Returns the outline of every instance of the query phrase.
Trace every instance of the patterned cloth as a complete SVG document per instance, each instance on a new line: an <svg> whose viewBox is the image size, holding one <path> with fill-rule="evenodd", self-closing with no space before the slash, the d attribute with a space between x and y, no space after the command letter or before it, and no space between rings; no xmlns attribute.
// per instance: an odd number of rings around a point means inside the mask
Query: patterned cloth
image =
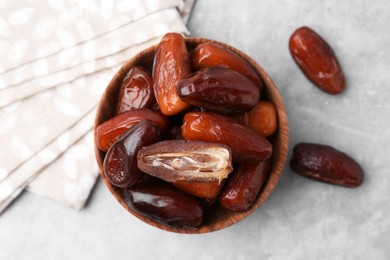
<svg viewBox="0 0 390 260"><path fill-rule="evenodd" d="M133 55L149 46L158 42L162 35L171 31L188 34L185 24L195 0L131 0L115 1L111 0L65 1L56 0L42 1L8 1L0 1L0 82L0 141L2 145L0 152L0 214L27 186L29 190L56 200L76 209L82 209L97 178L98 174L93 152L93 139L92 128L97 104L110 79L123 63Z"/></svg>

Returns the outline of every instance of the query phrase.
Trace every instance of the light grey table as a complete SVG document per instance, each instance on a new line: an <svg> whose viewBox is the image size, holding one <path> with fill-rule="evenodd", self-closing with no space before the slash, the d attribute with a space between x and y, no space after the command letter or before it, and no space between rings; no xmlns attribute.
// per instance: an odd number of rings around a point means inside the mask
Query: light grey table
<svg viewBox="0 0 390 260"><path fill-rule="evenodd" d="M254 58L270 75L278 87L288 110L290 129L290 151L295 144L302 141L328 144L349 154L361 163L366 175L365 183L356 190L315 182L294 174L287 164L279 184L267 201L253 214L241 222L231 227L217 232L200 235L179 235L159 230L143 223L129 214L114 200L100 179L86 208L79 213L30 193L23 194L0 218L0 259L248 259L390 259L390 130L390 72L390 2L386 0L362 1L308 1L278 1L270 0L254 1L198 0L188 25L193 36L216 39L230 44L242 50ZM339 58L347 79L347 90L339 96L330 96L314 87L301 73L291 58L288 49L288 40L293 31L303 25L308 25L329 41Z"/></svg>

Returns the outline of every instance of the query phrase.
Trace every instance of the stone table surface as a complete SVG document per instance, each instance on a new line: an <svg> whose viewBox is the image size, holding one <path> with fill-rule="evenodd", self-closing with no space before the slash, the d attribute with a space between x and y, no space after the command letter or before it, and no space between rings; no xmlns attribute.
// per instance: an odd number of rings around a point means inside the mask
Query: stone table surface
<svg viewBox="0 0 390 260"><path fill-rule="evenodd" d="M192 36L210 38L233 45L253 57L272 77L284 99L289 118L290 136L290 154L294 145L300 142L311 142L327 144L345 152L357 160L365 171L365 182L360 188L352 189L312 181L294 174L287 164L278 186L262 206L250 216L233 226L220 231L201 235L183 235L166 232L147 225L132 217L117 203L103 183L99 180L85 209L79 212L64 207L50 200L25 192L0 218L0 259L248 259L390 259L390 107L389 103L390 97L390 2L386 0L362 1L312 1L274 0L252 1L198 0L188 25ZM347 80L347 90L340 95L332 96L317 89L304 76L293 61L288 50L288 39L295 29L304 25L310 26L326 39L333 48L339 59Z"/></svg>

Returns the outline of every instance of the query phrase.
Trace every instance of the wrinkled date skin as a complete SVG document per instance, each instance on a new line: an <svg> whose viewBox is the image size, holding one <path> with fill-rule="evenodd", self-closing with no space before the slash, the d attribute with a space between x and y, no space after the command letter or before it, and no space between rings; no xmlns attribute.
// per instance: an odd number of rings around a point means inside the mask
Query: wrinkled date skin
<svg viewBox="0 0 390 260"><path fill-rule="evenodd" d="M127 188L135 184L144 174L137 168L137 154L140 149L145 146L150 145L158 141L160 137L160 129L148 121L142 121L130 129L120 137L118 139L109 149L105 157L103 165L104 173L109 182L114 185L121 188Z"/></svg>
<svg viewBox="0 0 390 260"><path fill-rule="evenodd" d="M232 152L233 162L242 163L252 163L257 161L261 161L269 159L272 153L272 145L268 140L258 134L253 130L248 127L241 125L226 117L209 112L189 112L184 117L184 122L181 128L183 140L199 140L208 142L221 143L229 146Z"/></svg>
<svg viewBox="0 0 390 260"><path fill-rule="evenodd" d="M253 67L237 54L231 51L216 43L208 42L197 45L191 55L191 65L194 70L200 70L209 67L217 66L221 66L229 68L238 72L250 79L258 88L260 92L264 86L264 84L259 76Z"/></svg>
<svg viewBox="0 0 390 260"><path fill-rule="evenodd" d="M163 224L177 228L191 229L195 229L203 222L204 207L202 203L196 198L179 190L167 183L161 182L146 182L137 184L130 188L125 190L125 200L129 207L140 214Z"/></svg>
<svg viewBox="0 0 390 260"><path fill-rule="evenodd" d="M120 114L106 121L96 128L96 143L99 149L103 151L107 151L117 138L127 130L138 123L144 120L148 120L159 127L164 133L168 128L169 124L168 120L165 116L158 112L148 109L135 109Z"/></svg>
<svg viewBox="0 0 390 260"><path fill-rule="evenodd" d="M345 88L345 78L336 56L332 49L324 39L309 27L301 27L294 32L290 38L289 43L289 47L291 55L306 77L322 90L333 95L341 93Z"/></svg>
<svg viewBox="0 0 390 260"><path fill-rule="evenodd" d="M123 80L119 92L117 106L116 111L116 115L133 109L145 108L149 107L153 104L154 100L153 83L150 73L146 71L143 67L137 66L131 69Z"/></svg>
<svg viewBox="0 0 390 260"><path fill-rule="evenodd" d="M320 181L350 187L356 187L362 184L364 177L364 173L359 164L348 155L329 146L310 143L301 143L294 146L292 157L290 161L290 167L297 173L303 176Z"/></svg>
<svg viewBox="0 0 390 260"><path fill-rule="evenodd" d="M229 210L236 211L245 211L249 209L253 204L263 185L265 181L268 176L270 168L270 164L269 160L253 164L243 164L238 167L231 175L219 198L219 203L225 208Z"/></svg>
<svg viewBox="0 0 390 260"><path fill-rule="evenodd" d="M238 116L240 122L242 122L246 125L250 126L253 129L260 135L267 137L271 136L275 132L277 128L278 123L277 112L275 105L269 101L259 101L253 109L249 111Z"/></svg>
<svg viewBox="0 0 390 260"><path fill-rule="evenodd" d="M248 78L233 70L223 67L210 67L203 70L199 71L188 77L179 81L177 88L177 92L180 98L187 103L196 106L224 112L247 111L253 108L261 96L258 89Z"/></svg>
<svg viewBox="0 0 390 260"><path fill-rule="evenodd" d="M155 57L153 68L153 73L154 91L157 102L163 114L168 116L176 114L189 107L189 105L183 102L177 94L176 91L176 86L179 80L189 75L191 72L189 57L183 36L177 33L169 33L164 35L159 44Z"/></svg>

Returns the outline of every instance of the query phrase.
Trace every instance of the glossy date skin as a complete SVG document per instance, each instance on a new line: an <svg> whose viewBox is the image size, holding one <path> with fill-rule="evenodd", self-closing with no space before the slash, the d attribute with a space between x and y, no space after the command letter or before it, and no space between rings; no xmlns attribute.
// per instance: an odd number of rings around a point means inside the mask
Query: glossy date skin
<svg viewBox="0 0 390 260"><path fill-rule="evenodd" d="M163 133L166 131L169 125L168 119L165 116L158 112L146 108L144 109L136 109L125 112L118 115L106 121L96 128L96 143L99 149L103 151L107 151L117 138L127 130L143 120L148 120L155 125L159 126Z"/></svg>
<svg viewBox="0 0 390 260"><path fill-rule="evenodd" d="M249 209L253 204L265 182L268 176L270 168L270 164L269 160L253 164L245 164L239 165L237 169L232 173L226 185L223 189L219 197L219 203L225 208L232 211L245 211Z"/></svg>
<svg viewBox="0 0 390 260"><path fill-rule="evenodd" d="M275 132L277 128L278 122L277 111L275 106L272 102L268 101L259 101L252 110L245 113L240 114L238 117L239 121L249 126L253 129L260 135L267 137L271 136Z"/></svg>
<svg viewBox="0 0 390 260"><path fill-rule="evenodd" d="M362 184L364 177L364 172L358 163L348 155L329 146L325 145L309 143L300 143L294 147L292 156L290 162L290 168L297 173L305 177L320 181L348 187L357 187Z"/></svg>
<svg viewBox="0 0 390 260"><path fill-rule="evenodd" d="M177 33L169 33L164 35L159 44L155 57L153 68L153 73L154 91L157 102L163 114L168 116L176 114L189 107L189 105L181 100L176 91L176 86L179 80L189 75L191 72L190 62L184 39L182 35Z"/></svg>
<svg viewBox="0 0 390 260"><path fill-rule="evenodd" d="M153 82L150 73L146 71L143 67L135 66L128 72L126 76L123 80L119 91L118 100L116 110L116 115L133 109L146 108L150 107L154 101Z"/></svg>
<svg viewBox="0 0 390 260"><path fill-rule="evenodd" d="M244 163L262 161L269 159L272 153L272 145L267 139L259 135L253 130L248 127L241 125L227 117L208 112L189 112L184 117L184 122L181 128L181 134L184 140L199 140L209 142L221 143L231 147L233 162Z"/></svg>
<svg viewBox="0 0 390 260"><path fill-rule="evenodd" d="M105 157L103 165L104 173L109 182L117 187L126 188L130 187L140 180L144 174L137 168L137 154L140 149L145 146L150 145L158 141L160 138L161 133L159 128L148 121L142 121L130 129L121 136L118 139L109 149Z"/></svg>
<svg viewBox="0 0 390 260"><path fill-rule="evenodd" d="M260 92L263 88L264 84L259 76L252 66L248 63L245 60L235 53L216 43L208 42L197 45L191 55L191 65L194 70L201 70L208 67L218 66L222 66L236 71L247 77L249 79L257 86Z"/></svg>
<svg viewBox="0 0 390 260"><path fill-rule="evenodd" d="M248 78L233 70L223 67L210 67L203 70L199 71L184 79L180 80L177 86L177 92L180 98L187 103L199 107L225 112L247 111L253 108L256 104L260 97L259 89Z"/></svg>
<svg viewBox="0 0 390 260"><path fill-rule="evenodd" d="M297 29L291 36L289 42L289 47L291 55L306 77L322 90L330 94L335 95L341 93L345 88L345 78L337 58L334 52L327 42L311 28L305 26Z"/></svg>
<svg viewBox="0 0 390 260"><path fill-rule="evenodd" d="M179 190L167 183L163 182L146 182L137 184L130 188L125 190L125 200L129 207L140 214L163 224L177 228L192 229L196 229L203 222L204 205L196 198Z"/></svg>

